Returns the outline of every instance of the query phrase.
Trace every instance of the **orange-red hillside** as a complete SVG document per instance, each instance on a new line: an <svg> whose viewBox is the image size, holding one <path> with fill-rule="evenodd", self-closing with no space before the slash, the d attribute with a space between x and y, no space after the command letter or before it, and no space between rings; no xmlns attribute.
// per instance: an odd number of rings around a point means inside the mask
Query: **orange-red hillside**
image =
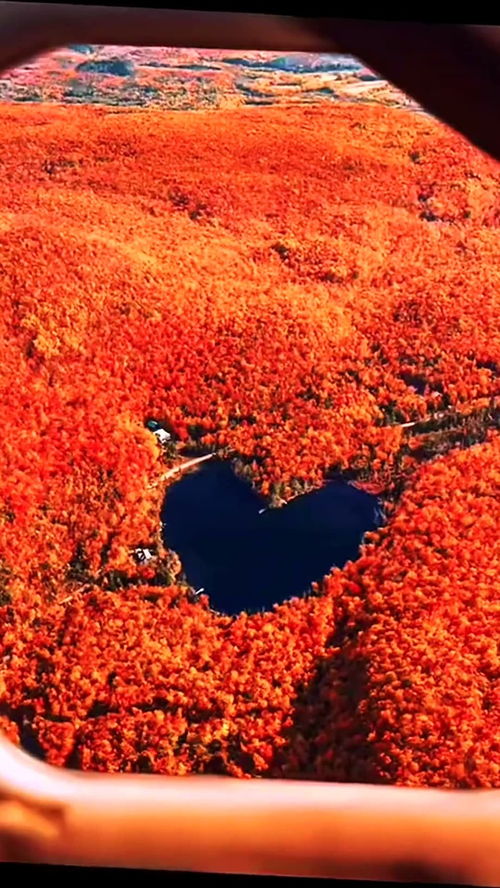
<svg viewBox="0 0 500 888"><path fill-rule="evenodd" d="M5 105L0 108L0 419L1 721L12 738L42 750L50 762L104 770L213 771L247 776L269 774L454 786L490 786L498 782L498 607L499 439L495 426L499 355L499 167L426 116L381 107L271 108L194 113ZM190 601L179 584L179 559L163 548L154 568L135 566L130 549L157 540L163 488L151 486L167 468L144 421L149 415L169 421L182 443L213 449L246 465L262 492L287 498L304 483L319 485L331 469L348 470L383 487L391 504L389 522L355 563L326 580L323 597L292 601L265 615L226 618ZM168 585L147 585L161 571ZM137 584L117 589L117 576Z"/></svg>

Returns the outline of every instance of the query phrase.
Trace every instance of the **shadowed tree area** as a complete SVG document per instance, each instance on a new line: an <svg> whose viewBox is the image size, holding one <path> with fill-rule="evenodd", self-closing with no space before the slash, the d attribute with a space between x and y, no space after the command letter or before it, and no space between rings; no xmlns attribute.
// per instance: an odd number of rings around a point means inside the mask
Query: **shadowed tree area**
<svg viewBox="0 0 500 888"><path fill-rule="evenodd" d="M376 751L369 738L372 727L367 705L369 698L367 667L365 659L356 652L357 631L349 627L345 617L327 643L332 653L319 661L313 680L306 686L299 689L292 716L292 723L281 732L284 743L277 750L267 776L291 779L326 780L336 782L389 783L380 773Z"/></svg>

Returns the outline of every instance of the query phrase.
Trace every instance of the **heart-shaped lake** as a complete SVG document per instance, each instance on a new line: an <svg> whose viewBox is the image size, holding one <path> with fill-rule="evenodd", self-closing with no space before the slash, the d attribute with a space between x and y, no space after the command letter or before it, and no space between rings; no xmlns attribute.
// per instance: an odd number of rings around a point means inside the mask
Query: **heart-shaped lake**
<svg viewBox="0 0 500 888"><path fill-rule="evenodd" d="M343 567L347 561L357 559L364 533L375 530L383 521L379 498L340 480L327 482L322 488L296 498L281 508L267 508L267 503L248 483L235 475L229 463L213 461L185 476L168 489L162 511L163 534L165 545L179 554L188 583L196 589L204 588L213 609L228 614L271 609L273 605L307 592L312 582L321 580L334 566Z"/></svg>

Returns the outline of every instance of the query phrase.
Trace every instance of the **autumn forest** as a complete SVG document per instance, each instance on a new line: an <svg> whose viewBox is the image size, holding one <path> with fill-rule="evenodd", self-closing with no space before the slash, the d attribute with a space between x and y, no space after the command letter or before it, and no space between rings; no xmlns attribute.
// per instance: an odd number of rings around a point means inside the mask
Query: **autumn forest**
<svg viewBox="0 0 500 888"><path fill-rule="evenodd" d="M500 362L500 178L498 165L430 116L391 103L348 100L180 109L4 100L0 112L0 726L14 742L54 765L88 770L152 772L173 775L204 773L471 788L500 786L500 550L499 366ZM164 543L159 518L171 468L209 452L226 461L276 508L337 475L381 497L387 521L366 538L358 556L295 597L261 613L220 614L188 586L178 554ZM152 416L171 431L163 448L145 424ZM142 564L133 553L147 546L154 556Z"/></svg>

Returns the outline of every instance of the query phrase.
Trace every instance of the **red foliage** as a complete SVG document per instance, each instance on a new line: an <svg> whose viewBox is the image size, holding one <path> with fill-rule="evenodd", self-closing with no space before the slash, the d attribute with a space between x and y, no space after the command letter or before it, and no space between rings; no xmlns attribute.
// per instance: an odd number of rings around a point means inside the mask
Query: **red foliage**
<svg viewBox="0 0 500 888"><path fill-rule="evenodd" d="M500 749L495 747L498 615L492 491L499 472L498 435L487 427L494 414L500 356L498 201L498 167L437 123L394 109L355 107L233 110L219 113L111 112L103 108L2 107L0 117L0 332L3 352L0 374L0 561L5 574L0 642L6 666L1 696L10 727L27 720L52 762L102 770L219 771L244 776L267 773L449 785L494 785L500 765ZM149 414L168 420L184 442L204 431L203 443L248 462L262 492L291 494L297 481L319 485L330 468L356 469L361 481L392 491L391 521L357 562L327 580L324 597L293 601L264 616L225 618L187 600L184 589L147 586L148 569L135 566L130 548L157 539L162 488L149 486L166 470L155 442L143 423ZM412 438L397 424L431 418L442 410L469 417L477 445L462 452L448 452L465 435L425 426ZM111 570L144 583L120 592L105 591ZM180 565L160 546L161 560L174 584ZM78 552L84 563L83 580L69 570ZM399 502L394 491L403 480L407 491ZM357 687L354 708L346 688Z"/></svg>
<svg viewBox="0 0 500 888"><path fill-rule="evenodd" d="M500 450L497 437L487 444L456 452L418 470L392 521L356 563L326 580L325 591L334 603L335 636L318 669L316 679L298 704L289 746L281 753L274 772L325 779L455 787L499 786L500 782L500 660L497 641L500 625L498 590L500 555L497 539L500 516ZM308 744L301 739L307 728Z"/></svg>

